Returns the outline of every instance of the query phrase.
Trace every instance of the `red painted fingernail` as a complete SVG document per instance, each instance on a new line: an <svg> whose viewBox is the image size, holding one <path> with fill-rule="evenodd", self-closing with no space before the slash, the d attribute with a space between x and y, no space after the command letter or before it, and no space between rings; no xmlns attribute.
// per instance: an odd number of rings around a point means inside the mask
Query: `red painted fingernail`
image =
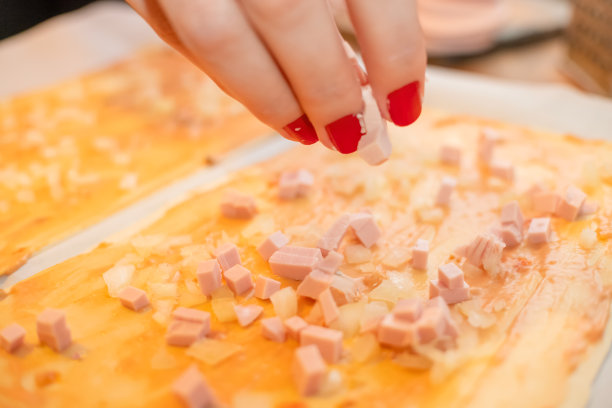
<svg viewBox="0 0 612 408"><path fill-rule="evenodd" d="M318 140L315 129L306 115L302 115L302 116L289 124L283 128L286 132L295 137L301 143L307 145L315 144Z"/></svg>
<svg viewBox="0 0 612 408"><path fill-rule="evenodd" d="M387 98L388 110L392 121L399 126L406 126L412 124L420 116L421 110L421 100L419 90L419 82L415 81L390 93Z"/></svg>
<svg viewBox="0 0 612 408"><path fill-rule="evenodd" d="M345 154L351 153L356 151L359 142L361 138L365 133L365 127L363 124L363 115L360 113L345 116L327 125L325 128L332 143L339 152Z"/></svg>

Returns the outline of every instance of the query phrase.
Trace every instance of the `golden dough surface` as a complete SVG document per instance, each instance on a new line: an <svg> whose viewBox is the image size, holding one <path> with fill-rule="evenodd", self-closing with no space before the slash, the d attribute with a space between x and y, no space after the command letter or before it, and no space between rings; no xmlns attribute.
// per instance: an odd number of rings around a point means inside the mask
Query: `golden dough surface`
<svg viewBox="0 0 612 408"><path fill-rule="evenodd" d="M612 179L605 164L612 155L612 144L528 130L472 118L428 112L410 129L390 128L395 151L388 162L372 169L356 157L342 157L321 147L298 147L266 163L240 171L223 185L197 192L136 233L59 264L14 286L0 305L0 328L15 321L27 328L26 345L15 356L0 352L0 406L23 407L103 406L124 407L179 407L169 385L191 364L195 362L222 403L229 406L326 407L557 407L572 398L584 404L589 393L589 384L611 340L605 335L609 319L612 258L610 254ZM244 265L256 275L273 275L255 249L270 233L281 229L295 245L315 246L320 235L340 214L369 207L381 228L384 236L361 264L343 263L341 270L350 276L363 277L368 288L363 301L341 308L345 321L344 355L340 363L329 366L342 379L320 396L302 399L292 382L290 366L297 343L293 339L281 344L263 340L259 321L244 329L235 322L220 322L216 315L233 304L261 304L266 318L275 314L269 301L233 296L222 290L211 300L198 293L194 270L220 244L231 241L238 246ZM536 181L554 189L573 182L601 206L596 215L569 222L553 217L554 242L536 247L525 245L503 252L503 276L493 279L479 269L463 266L473 299L450 307L459 329L457 347L445 352L424 348L419 355L375 347L364 353L367 341L349 316L362 313L365 304L379 300L391 305L398 299L413 297L427 298L427 281L436 278L437 266L450 260L463 262L451 253L497 221L502 204L517 199L528 220L535 216L525 193ZM166 346L164 336L170 311L180 305L212 312L213 337L188 349ZM65 310L76 343L61 355L37 344L35 316L48 306ZM152 302L151 308L135 314L109 296L102 274L116 265L134 265L132 285L146 290ZM485 125L498 129L503 137L495 154L516 165L516 181L511 185L494 178L478 165L475 155L479 130ZM283 202L277 198L277 180L284 169L306 168L315 175L315 189L307 198ZM259 214L249 221L222 219L219 210L220 200L228 187L256 197ZM410 268L410 249L418 237L432 241L428 271L417 271ZM460 169L439 164L439 145L454 138L462 144L463 163ZM440 211L432 203L443 175L456 176L458 184L449 208ZM311 301L301 299L298 314L313 319ZM587 243L579 237L586 228L597 233L595 242ZM297 282L279 278L284 286L297 287ZM348 236L343 246L356 243Z"/></svg>
<svg viewBox="0 0 612 408"><path fill-rule="evenodd" d="M154 49L139 54L99 72L62 83L49 89L0 102L0 275L9 274L22 265L35 251L74 233L205 164L210 159L269 131L240 105L220 91L213 82L183 58L169 49Z"/></svg>

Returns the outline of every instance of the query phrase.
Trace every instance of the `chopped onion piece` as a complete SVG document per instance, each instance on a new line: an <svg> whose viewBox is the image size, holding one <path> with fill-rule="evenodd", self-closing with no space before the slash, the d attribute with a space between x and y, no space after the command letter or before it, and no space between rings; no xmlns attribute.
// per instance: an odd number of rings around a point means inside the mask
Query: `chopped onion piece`
<svg viewBox="0 0 612 408"><path fill-rule="evenodd" d="M333 369L328 372L319 392L318 395L323 396L329 396L338 393L343 387L343 383L342 374L337 369Z"/></svg>
<svg viewBox="0 0 612 408"><path fill-rule="evenodd" d="M355 244L351 245L347 245L344 250L344 254L346 262L350 264L358 264L368 262L372 257L371 251L367 248L360 244Z"/></svg>
<svg viewBox="0 0 612 408"><path fill-rule="evenodd" d="M152 297L157 298L178 298L178 288L176 283L149 283L148 285L151 293Z"/></svg>
<svg viewBox="0 0 612 408"><path fill-rule="evenodd" d="M411 249L407 247L399 246L395 246L397 247L392 247L382 260L383 265L393 268L397 268L401 266L407 262L411 257Z"/></svg>
<svg viewBox="0 0 612 408"><path fill-rule="evenodd" d="M363 363L368 361L377 355L380 351L380 347L375 335L371 333L366 333L358 337L354 340L351 346L351 354L354 361L358 363Z"/></svg>
<svg viewBox="0 0 612 408"><path fill-rule="evenodd" d="M597 236L596 232L592 229L587 227L587 228L583 229L581 233L579 238L579 242L582 247L586 249L590 249L594 247L597 242Z"/></svg>
<svg viewBox="0 0 612 408"><path fill-rule="evenodd" d="M158 300L153 302L153 307L155 311L151 317L159 324L164 326L168 324L173 309L176 303L174 300Z"/></svg>
<svg viewBox="0 0 612 408"><path fill-rule="evenodd" d="M361 319L366 303L362 302L355 302L346 304L339 307L339 317L329 325L330 328L342 331L345 339L352 337L359 332Z"/></svg>
<svg viewBox="0 0 612 408"><path fill-rule="evenodd" d="M383 316L389 312L389 308L386 302L380 301L375 301L369 303L364 306L363 313L360 319L360 324L362 328L370 322Z"/></svg>
<svg viewBox="0 0 612 408"><path fill-rule="evenodd" d="M134 265L119 265L113 267L104 273L102 276L107 286L109 295L112 297L117 297L120 290L129 285L132 279L135 269Z"/></svg>
<svg viewBox="0 0 612 408"><path fill-rule="evenodd" d="M219 322L224 323L236 321L237 317L234 310L234 307L236 304L233 299L225 298L220 299L213 299L211 302L212 309Z"/></svg>

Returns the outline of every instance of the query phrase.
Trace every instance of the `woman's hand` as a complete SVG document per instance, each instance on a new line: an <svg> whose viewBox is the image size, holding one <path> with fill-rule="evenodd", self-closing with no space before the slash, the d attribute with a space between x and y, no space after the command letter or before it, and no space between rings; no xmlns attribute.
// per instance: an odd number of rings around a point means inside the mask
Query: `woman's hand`
<svg viewBox="0 0 612 408"><path fill-rule="evenodd" d="M319 140L325 145L342 153L354 152L364 131L360 121L364 106L360 88L365 76L346 52L327 0L126 0L149 23L162 39L188 57L212 78L223 90L246 106L254 115L289 139L309 145ZM420 115L426 59L425 49L416 13L415 0L345 0L360 45L370 85L383 117L401 126L410 125Z"/></svg>

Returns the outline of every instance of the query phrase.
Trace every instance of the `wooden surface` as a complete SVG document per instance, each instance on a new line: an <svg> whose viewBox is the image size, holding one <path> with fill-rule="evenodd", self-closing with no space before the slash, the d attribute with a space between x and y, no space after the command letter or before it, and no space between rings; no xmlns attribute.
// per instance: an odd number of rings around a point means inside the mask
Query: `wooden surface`
<svg viewBox="0 0 612 408"><path fill-rule="evenodd" d="M170 383L194 360L224 404L258 398L277 406L458 407L555 406L578 394L574 407L585 403L597 365L584 364L596 349L607 349L610 338L602 338L608 319L612 273L609 236L612 195L611 174L592 164L609 162L612 145L547 134L538 134L489 122L429 113L411 129L391 128L395 149L391 161L364 173L365 164L355 157L340 157L319 147L296 149L268 163L239 173L229 184L193 195L129 240L101 245L90 253L78 256L17 284L0 305L0 327L15 321L27 328L27 346L14 355L0 354L0 407L124 406L171 407L179 404L170 391ZM289 369L296 342L272 343L261 338L259 321L247 329L213 318L213 335L220 343L207 341L197 347L216 356L231 351L226 359L192 358L189 351L164 345L164 308L182 305L211 311L211 302L193 290L195 267L219 244L229 241L238 244L244 265L255 274L271 275L269 268L254 249L269 233L281 228L296 245L314 246L320 234L342 213L369 206L383 230L383 241L373 248L371 261L341 267L346 274L364 277L369 290L387 280L393 281L397 297L427 297L427 280L435 278L437 266L453 258L452 251L498 220L501 205L517 198L528 219L534 216L524 192L536 181L557 189L569 181L577 184L602 206L597 216L570 223L554 218L555 243L534 248L524 245L504 253L502 279L491 279L481 271L466 267L466 279L473 289L473 300L451 308L460 331L457 348L444 353L428 348L419 349L425 358L382 348L363 363L354 362L355 328L345 327L345 356L333 369L339 372L343 382L324 396L301 400L294 387ZM517 166L517 182L510 186L490 177L474 160L479 127L486 124L500 128L506 137L496 153ZM137 314L122 307L117 300L109 297L101 274L118 262L136 266L132 284L147 291L153 302L153 308ZM59 355L36 343L35 316L46 307L64 308L76 345ZM276 182L282 169L304 167L315 173L316 189L307 199L281 203L276 196ZM260 213L251 222L220 218L219 201L228 186L256 196ZM432 240L428 271L416 272L404 261L398 264L390 261L390 250L408 248L420 237ZM458 177L458 187L449 210L437 217L431 216L433 198L443 174ZM462 140L465 155L461 170L437 164L439 145L450 137ZM178 270L178 297L160 298L150 285L171 280ZM581 248L577 238L586 226L601 232L592 249ZM274 315L269 302L228 296L225 301L265 306L265 317ZM308 315L312 302L300 301L299 314ZM587 385L578 387L570 379L575 371ZM370 291L362 302L375 301L379 296ZM281 279L283 286L297 286L296 282ZM57 374L53 381L39 381Z"/></svg>
<svg viewBox="0 0 612 408"><path fill-rule="evenodd" d="M69 81L46 90L17 97L0 103L0 275L11 273L25 262L32 253L91 224L204 165L212 158L246 141L268 134L270 130L258 121L235 101L224 94L198 70L171 50L160 49L141 53L103 71Z"/></svg>

